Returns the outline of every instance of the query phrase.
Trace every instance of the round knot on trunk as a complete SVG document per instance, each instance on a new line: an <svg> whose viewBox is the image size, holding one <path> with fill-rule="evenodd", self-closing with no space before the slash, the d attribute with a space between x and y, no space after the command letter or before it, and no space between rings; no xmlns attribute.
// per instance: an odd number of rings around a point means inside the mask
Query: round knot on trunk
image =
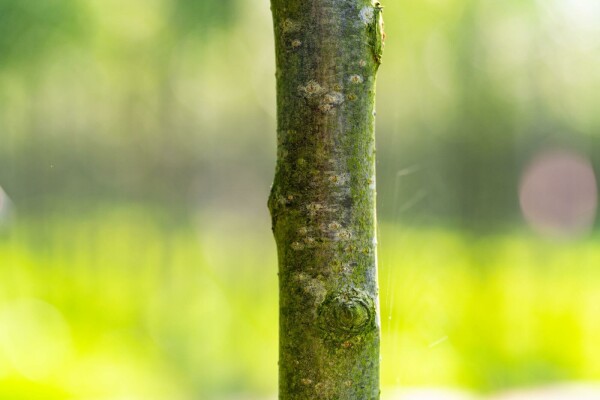
<svg viewBox="0 0 600 400"><path fill-rule="evenodd" d="M318 313L319 319L319 326L324 333L326 338L337 341L344 341L361 334L366 333L375 328L375 307L373 299L370 295L363 291L356 288L349 288L328 294L323 302L319 307Z"/></svg>

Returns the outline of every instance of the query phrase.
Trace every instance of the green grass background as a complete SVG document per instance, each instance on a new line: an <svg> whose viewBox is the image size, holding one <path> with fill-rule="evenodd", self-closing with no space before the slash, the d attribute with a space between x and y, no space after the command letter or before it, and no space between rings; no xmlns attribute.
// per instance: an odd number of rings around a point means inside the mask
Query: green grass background
<svg viewBox="0 0 600 400"><path fill-rule="evenodd" d="M58 214L18 219L0 242L0 399L56 398L157 399L226 398L230 395L266 396L276 392L277 360L277 287L275 247L265 222L253 223L229 216L199 216L177 224L165 214L148 208L126 206L103 209L84 215ZM484 391L565 380L592 379L600 377L600 309L600 249L595 244L597 236L574 242L548 242L524 232L479 236L441 228L413 228L384 224L379 228L382 335L382 386L459 386Z"/></svg>

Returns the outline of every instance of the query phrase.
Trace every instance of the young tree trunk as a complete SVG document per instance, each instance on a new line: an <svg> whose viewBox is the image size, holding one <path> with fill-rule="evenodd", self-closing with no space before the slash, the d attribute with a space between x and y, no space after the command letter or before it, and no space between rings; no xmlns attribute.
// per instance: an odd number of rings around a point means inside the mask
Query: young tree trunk
<svg viewBox="0 0 600 400"><path fill-rule="evenodd" d="M335 399L368 400L379 398L379 320L376 245L374 112L375 78L380 62L383 43L383 25L380 5L369 0L271 0L275 31L277 70L278 134L278 158L275 178L269 201L279 260L280 300L280 324L279 397L283 400Z"/></svg>

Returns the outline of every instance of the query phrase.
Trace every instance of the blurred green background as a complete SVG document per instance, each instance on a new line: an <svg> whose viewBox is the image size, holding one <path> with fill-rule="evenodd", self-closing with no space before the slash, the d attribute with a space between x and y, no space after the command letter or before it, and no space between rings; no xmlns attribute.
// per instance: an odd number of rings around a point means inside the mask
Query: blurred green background
<svg viewBox="0 0 600 400"><path fill-rule="evenodd" d="M275 163L275 84L272 28L268 0L0 0L0 195L0 399L265 399L277 391L277 263L266 202ZM600 379L600 234L595 227L596 188L593 173L600 162L600 4L595 0L389 0L384 3L387 38L385 55L378 79L378 196L382 330L382 384L385 389L402 386L455 387L484 393L557 382ZM542 154L547 163L534 169Z"/></svg>

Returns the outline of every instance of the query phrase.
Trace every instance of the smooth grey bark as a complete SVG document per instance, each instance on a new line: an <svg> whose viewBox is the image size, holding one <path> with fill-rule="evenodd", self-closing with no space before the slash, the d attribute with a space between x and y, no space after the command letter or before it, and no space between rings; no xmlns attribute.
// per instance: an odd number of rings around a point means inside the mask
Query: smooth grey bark
<svg viewBox="0 0 600 400"><path fill-rule="evenodd" d="M272 0L277 65L278 155L275 178L269 201L279 260L280 300L280 325L279 398L283 400L332 399L370 400L379 398L379 316L376 249L374 108L376 74L380 63L383 44L383 24L380 4L365 0Z"/></svg>

